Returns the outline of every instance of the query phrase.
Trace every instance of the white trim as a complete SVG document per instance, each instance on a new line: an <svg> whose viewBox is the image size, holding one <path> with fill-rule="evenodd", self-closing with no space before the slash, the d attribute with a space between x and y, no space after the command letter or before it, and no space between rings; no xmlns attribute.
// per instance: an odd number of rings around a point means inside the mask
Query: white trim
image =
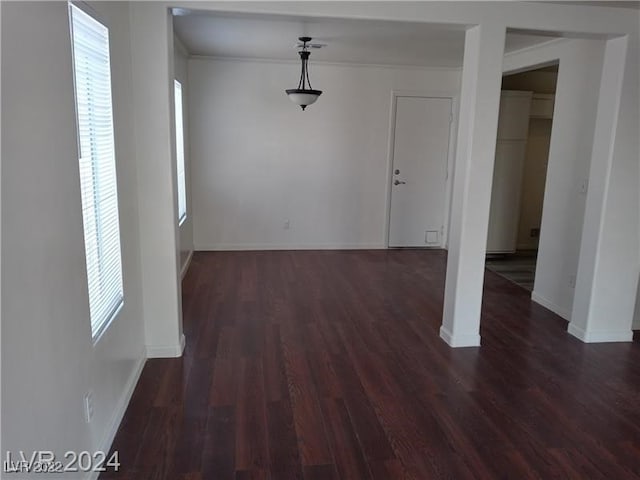
<svg viewBox="0 0 640 480"><path fill-rule="evenodd" d="M174 358L182 356L185 347L186 341L183 333L180 338L180 342L179 345L146 345L146 352L147 358Z"/></svg>
<svg viewBox="0 0 640 480"><path fill-rule="evenodd" d="M391 90L391 102L388 141L387 164L387 178L385 190L386 196L386 208L384 238L384 246L389 249L391 202L393 171L393 160L395 141L395 131L397 104L397 97L443 98L451 99L451 114L452 118L449 129L449 138L447 154L447 175L445 181L445 199L443 221L444 228L440 244L432 247L448 250L449 228L453 174L455 163L455 153L458 119L458 92L397 90Z"/></svg>
<svg viewBox="0 0 640 480"><path fill-rule="evenodd" d="M440 337L450 346L454 348L471 347L477 347L481 346L481 336L478 334L459 334L455 335L450 332L443 324L440 328L439 333Z"/></svg>
<svg viewBox="0 0 640 480"><path fill-rule="evenodd" d="M563 43L571 39L562 37L554 37L547 41L532 45L508 52L505 52L504 57L508 57L529 52L548 47L557 43Z"/></svg>
<svg viewBox="0 0 640 480"><path fill-rule="evenodd" d="M112 416L105 433L96 451L100 451L108 453L110 449L128 406L145 364L147 359L145 355L145 349L140 352L139 357L129 378ZM97 479L100 472L89 472L86 478L88 480L93 480Z"/></svg>
<svg viewBox="0 0 640 480"><path fill-rule="evenodd" d="M556 41L552 41L539 44L528 47L505 54L503 58L503 75L511 75L536 69L558 64L565 45L571 39L565 38L561 38ZM557 74L560 75L560 69Z"/></svg>
<svg viewBox="0 0 640 480"><path fill-rule="evenodd" d="M186 259L181 268L181 279L184 279L190 265L193 255L193 250L190 250L188 254Z"/></svg>
<svg viewBox="0 0 640 480"><path fill-rule="evenodd" d="M377 243L373 244L344 244L340 243L320 244L275 244L250 243L246 244L215 244L195 245L194 250L197 251L244 251L267 250L368 250L387 249L386 245Z"/></svg>
<svg viewBox="0 0 640 480"><path fill-rule="evenodd" d="M569 334L577 338L585 343L597 343L620 342L633 342L633 330L603 331L591 331L585 330L581 327L574 324L575 323L570 323L567 330Z"/></svg>
<svg viewBox="0 0 640 480"><path fill-rule="evenodd" d="M463 66L424 66L420 65L388 64L362 63L354 62L322 61L314 60L312 64L318 65L349 67L380 68L417 70L432 71L461 71ZM299 65L301 61L294 59L284 59L251 57L240 57L208 55L196 55L189 55L190 60L243 62L258 63L265 63L288 64Z"/></svg>
<svg viewBox="0 0 640 480"><path fill-rule="evenodd" d="M396 121L397 99L396 93L392 90L391 94L390 113L388 140L387 165L387 172L385 188L386 203L385 208L384 241L385 246L389 249L390 225L391 203L392 192L391 183L393 175L394 148L395 146L395 127Z"/></svg>
<svg viewBox="0 0 640 480"><path fill-rule="evenodd" d="M570 311L565 308L563 308L548 300L543 297L534 291L531 294L531 300L558 315L564 319L570 322Z"/></svg>

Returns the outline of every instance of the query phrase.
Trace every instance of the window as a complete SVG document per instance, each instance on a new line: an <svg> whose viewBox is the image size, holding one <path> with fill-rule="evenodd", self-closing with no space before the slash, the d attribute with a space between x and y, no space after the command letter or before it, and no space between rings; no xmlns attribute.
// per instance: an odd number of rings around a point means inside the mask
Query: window
<svg viewBox="0 0 640 480"><path fill-rule="evenodd" d="M124 301L121 256L112 110L110 67L109 32L107 28L75 5L69 4L70 15L78 137L80 180L91 326L93 339L97 339L122 306Z"/></svg>
<svg viewBox="0 0 640 480"><path fill-rule="evenodd" d="M179 81L175 80L174 85L175 111L175 124L176 146L177 174L178 212L178 219L180 226L185 220L187 215L186 208L186 183L185 172L184 149L183 116L182 86Z"/></svg>

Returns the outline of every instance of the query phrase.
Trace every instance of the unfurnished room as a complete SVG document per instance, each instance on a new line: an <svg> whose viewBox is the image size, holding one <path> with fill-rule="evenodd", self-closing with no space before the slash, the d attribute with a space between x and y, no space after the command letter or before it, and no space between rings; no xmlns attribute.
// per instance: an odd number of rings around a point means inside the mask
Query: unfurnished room
<svg viewBox="0 0 640 480"><path fill-rule="evenodd" d="M165 480L640 479L640 1L443 2L1 1L1 325L0 478Z"/></svg>

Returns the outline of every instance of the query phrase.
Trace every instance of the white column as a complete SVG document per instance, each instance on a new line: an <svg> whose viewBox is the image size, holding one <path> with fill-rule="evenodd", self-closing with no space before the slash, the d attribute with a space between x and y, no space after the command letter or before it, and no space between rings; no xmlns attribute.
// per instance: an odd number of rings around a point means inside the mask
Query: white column
<svg viewBox="0 0 640 480"><path fill-rule="evenodd" d="M484 23L466 30L458 132L452 198L449 245L442 326L439 334L451 347L480 346L479 330L488 224L498 117L505 36L505 26Z"/></svg>
<svg viewBox="0 0 640 480"><path fill-rule="evenodd" d="M638 141L639 122L638 87L638 40L621 37L607 41L602 72L585 210L575 291L569 333L585 342L632 341L632 323L640 262L639 203L639 187L640 169Z"/></svg>
<svg viewBox="0 0 640 480"><path fill-rule="evenodd" d="M182 333L181 298L181 289L176 251L178 242L176 192L176 171L173 111L173 36L171 19L166 6L152 2L132 2L130 6L131 12L131 33L135 116L136 150L143 295L143 308L145 320L145 340L148 357L164 357L181 356L184 345L184 337Z"/></svg>

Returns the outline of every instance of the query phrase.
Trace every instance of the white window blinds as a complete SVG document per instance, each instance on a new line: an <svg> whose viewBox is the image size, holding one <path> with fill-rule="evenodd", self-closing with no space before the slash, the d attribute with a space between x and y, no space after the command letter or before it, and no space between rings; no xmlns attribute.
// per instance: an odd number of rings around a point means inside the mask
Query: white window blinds
<svg viewBox="0 0 640 480"><path fill-rule="evenodd" d="M123 304L123 287L113 127L109 46L109 32L107 28L75 5L69 4L70 11L78 137L80 178L91 326L94 340L101 334Z"/></svg>
<svg viewBox="0 0 640 480"><path fill-rule="evenodd" d="M186 182L185 171L184 148L183 113L182 84L175 79L174 84L175 112L176 151L177 169L178 219L180 225L186 218Z"/></svg>

